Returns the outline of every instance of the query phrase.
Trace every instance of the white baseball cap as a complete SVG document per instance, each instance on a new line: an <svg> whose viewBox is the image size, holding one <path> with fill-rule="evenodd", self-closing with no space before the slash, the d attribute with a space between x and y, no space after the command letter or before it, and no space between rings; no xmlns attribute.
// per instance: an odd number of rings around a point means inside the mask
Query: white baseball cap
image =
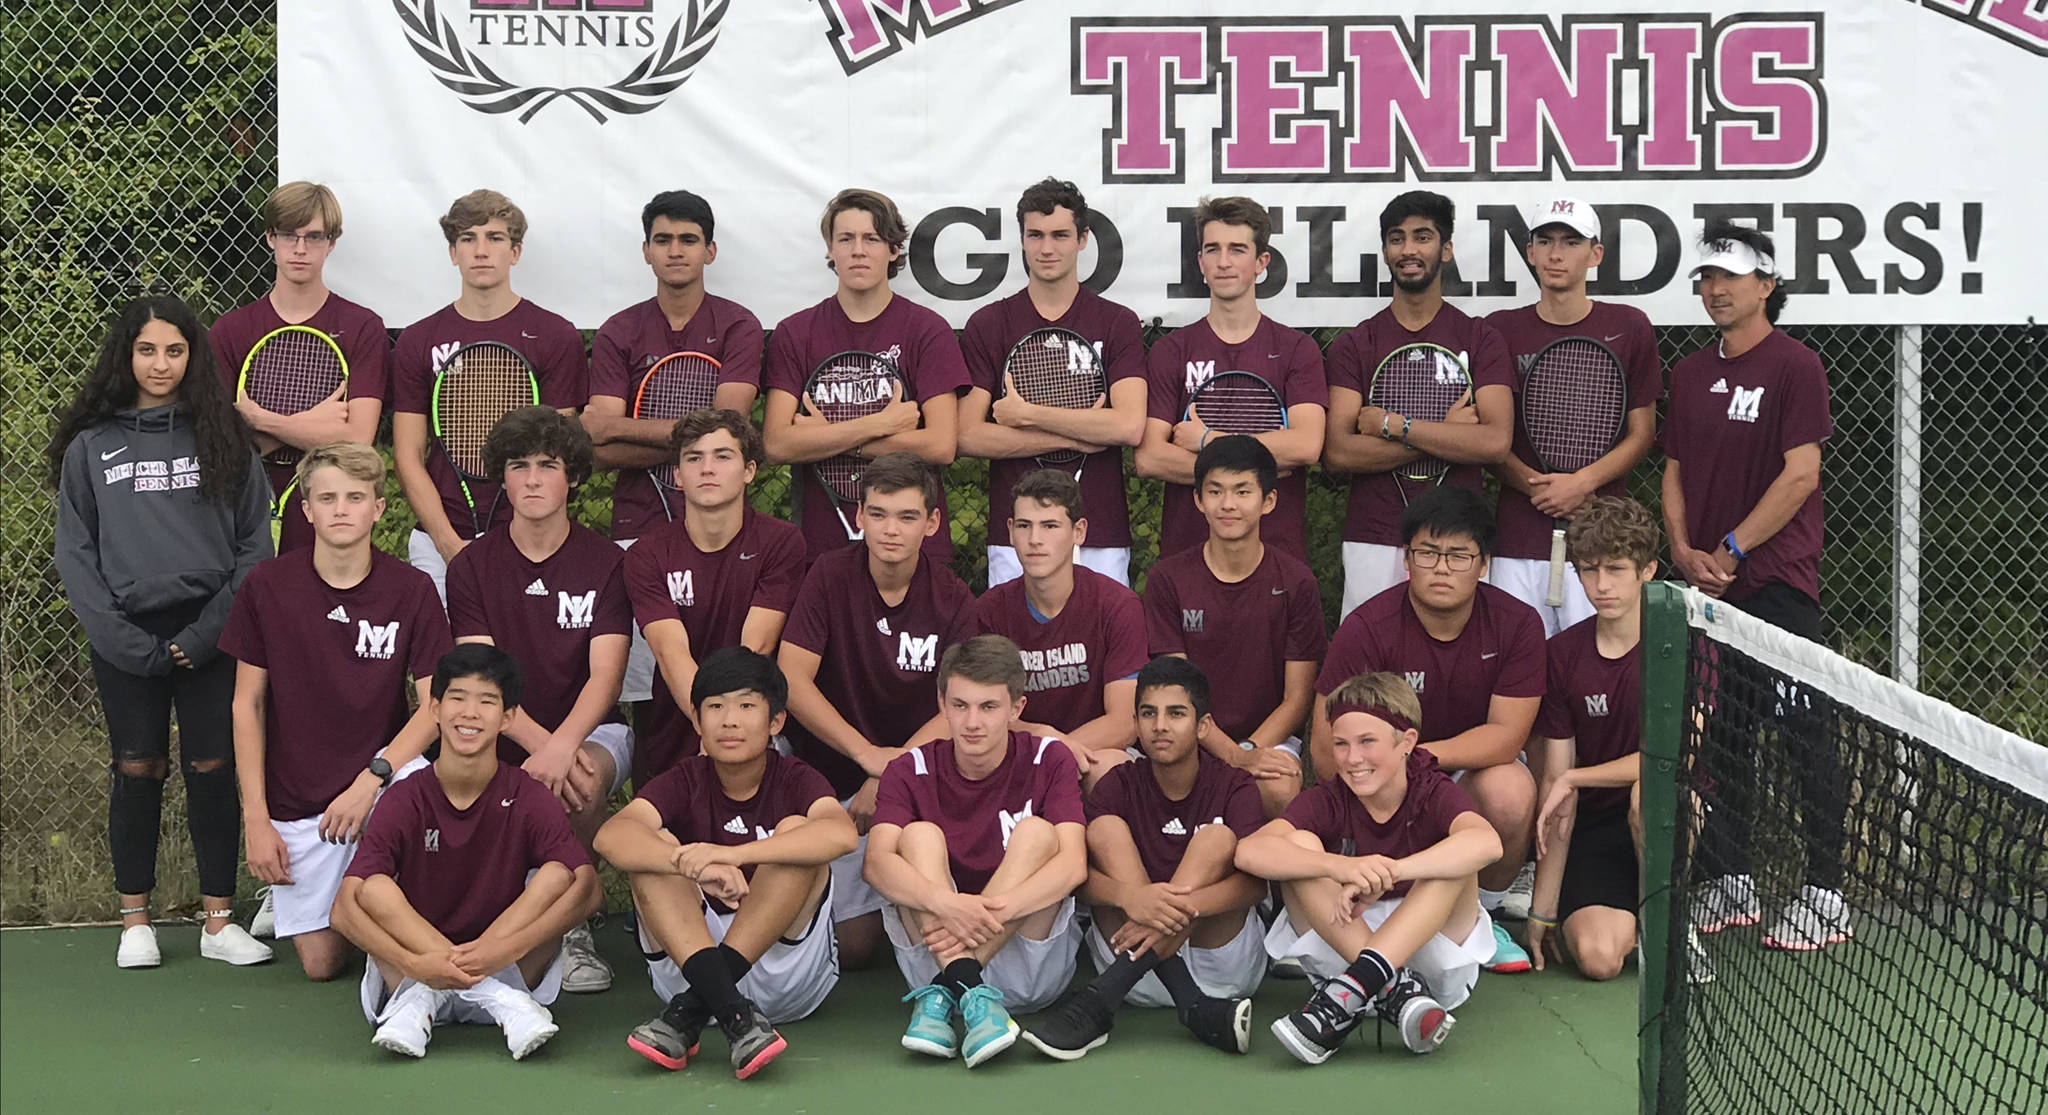
<svg viewBox="0 0 2048 1115"><path fill-rule="evenodd" d="M1527 222L1531 235L1545 226L1562 225L1590 240L1599 240L1601 228L1597 213L1591 205L1579 198L1559 197L1546 202L1530 212Z"/></svg>
<svg viewBox="0 0 2048 1115"><path fill-rule="evenodd" d="M1770 255L1758 252L1746 243L1737 240L1701 241L1699 260L1691 271L1691 276L1697 278L1703 269L1717 268L1735 275L1755 273L1765 277L1776 277L1775 261Z"/></svg>

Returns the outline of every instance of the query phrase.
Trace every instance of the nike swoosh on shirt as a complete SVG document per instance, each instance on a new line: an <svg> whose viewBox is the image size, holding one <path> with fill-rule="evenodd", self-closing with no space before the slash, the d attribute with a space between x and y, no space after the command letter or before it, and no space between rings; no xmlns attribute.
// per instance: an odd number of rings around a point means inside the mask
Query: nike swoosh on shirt
<svg viewBox="0 0 2048 1115"><path fill-rule="evenodd" d="M1626 334L1616 334L1618 335L1608 336L1604 338L1604 343L1611 343L1622 338Z"/></svg>
<svg viewBox="0 0 2048 1115"><path fill-rule="evenodd" d="M537 335L527 333L522 330L520 335L524 339L538 339Z"/></svg>
<svg viewBox="0 0 2048 1115"><path fill-rule="evenodd" d="M1271 589L1271 595L1278 596L1286 595L1286 590L1283 588L1276 588Z"/></svg>
<svg viewBox="0 0 2048 1115"><path fill-rule="evenodd" d="M125 445L115 450L106 452L100 454L100 458L103 462L111 459L116 456L127 451L130 447Z"/></svg>
<svg viewBox="0 0 2048 1115"><path fill-rule="evenodd" d="M501 800L501 807L510 807L513 803L514 799L509 798Z"/></svg>
<svg viewBox="0 0 2048 1115"><path fill-rule="evenodd" d="M750 560L758 556L758 552L753 554L743 553L739 555L739 560L743 561Z"/></svg>
<svg viewBox="0 0 2048 1115"><path fill-rule="evenodd" d="M1498 652L1492 652L1490 653L1484 653L1480 656L1482 660L1489 660L1497 656Z"/></svg>

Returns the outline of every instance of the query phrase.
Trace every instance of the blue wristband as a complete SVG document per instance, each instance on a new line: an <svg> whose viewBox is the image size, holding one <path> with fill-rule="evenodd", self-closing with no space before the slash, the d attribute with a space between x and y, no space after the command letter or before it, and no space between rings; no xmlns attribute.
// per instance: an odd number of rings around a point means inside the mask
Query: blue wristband
<svg viewBox="0 0 2048 1115"><path fill-rule="evenodd" d="M1735 537L1731 531L1724 536L1723 545L1738 561L1744 561L1747 557L1746 553L1738 547Z"/></svg>

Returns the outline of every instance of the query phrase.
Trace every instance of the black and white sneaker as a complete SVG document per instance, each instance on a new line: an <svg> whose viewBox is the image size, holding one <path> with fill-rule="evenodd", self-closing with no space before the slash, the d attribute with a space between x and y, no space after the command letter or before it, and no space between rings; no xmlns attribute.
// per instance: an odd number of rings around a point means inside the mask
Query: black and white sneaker
<svg viewBox="0 0 2048 1115"><path fill-rule="evenodd" d="M1023 1028L1022 1037L1047 1056L1064 1061L1076 1060L1106 1043L1114 1021L1114 1005L1104 1002L1102 995L1091 986L1084 986L1065 996L1029 1021Z"/></svg>
<svg viewBox="0 0 2048 1115"><path fill-rule="evenodd" d="M709 1011L694 991L686 991L673 997L660 1016L636 1028L629 1036L627 1044L631 1049L664 1068L674 1072L687 1067L689 1058L697 1054L701 1032L710 1021Z"/></svg>
<svg viewBox="0 0 2048 1115"><path fill-rule="evenodd" d="M1406 1047L1415 1054L1427 1054L1435 1051L1443 1042L1455 1024L1455 1018L1431 996L1422 981L1409 970L1402 969L1391 984L1374 1000L1373 1006L1380 1020L1397 1028Z"/></svg>
<svg viewBox="0 0 2048 1115"><path fill-rule="evenodd" d="M786 1049L786 1041L775 1029L766 1014L750 1000L742 998L739 1005L717 1020L728 1041L733 1069L737 1079L745 1080L762 1069Z"/></svg>
<svg viewBox="0 0 2048 1115"><path fill-rule="evenodd" d="M1180 1013L1181 1023L1205 1044L1226 1052L1242 1054L1248 1052L1252 1008L1250 998L1218 998L1205 996Z"/></svg>
<svg viewBox="0 0 2048 1115"><path fill-rule="evenodd" d="M1333 979L1322 984L1300 1009L1277 1020L1271 1025L1271 1032L1295 1058L1307 1064L1321 1064L1337 1051L1359 1023L1369 1005L1354 984L1345 979Z"/></svg>

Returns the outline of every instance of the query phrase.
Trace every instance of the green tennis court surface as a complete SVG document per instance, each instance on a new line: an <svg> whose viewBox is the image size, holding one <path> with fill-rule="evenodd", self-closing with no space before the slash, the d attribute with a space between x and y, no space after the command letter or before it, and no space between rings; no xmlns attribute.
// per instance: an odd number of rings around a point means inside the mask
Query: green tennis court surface
<svg viewBox="0 0 2048 1115"><path fill-rule="evenodd" d="M641 966L615 920L599 934L602 950L621 975L611 991L598 996L564 996L553 1009L563 1032L528 1062L512 1063L495 1028L441 1026L422 1062L399 1060L371 1046L353 980L308 985L285 943L269 966L239 971L198 959L195 926L160 927L165 965L153 971L125 972L113 967L114 929L26 930L0 933L0 1106L12 1112L352 1112L424 1107L451 1111L601 1113L679 1110L906 1114L918 1112L1244 1112L1513 1111L1520 1115L1615 1115L1636 1109L1637 984L1632 975L1601 986L1557 970L1509 977L1483 976L1445 1048L1427 1058L1408 1055L1389 1029L1387 1050L1376 1052L1370 1023L1335 1059L1314 1069L1294 1063L1265 1028L1308 993L1302 982L1268 981L1257 997L1251 1055L1238 1058L1199 1046L1163 1011L1124 1010L1109 1045L1072 1064L1054 1063L1023 1044L976 1070L908 1054L896 1044L907 1015L894 966L847 975L816 1016L783 1028L791 1048L758 1078L734 1081L721 1036L707 1035L702 1059L680 1074L659 1070L625 1048L625 1035L657 1007Z"/></svg>

